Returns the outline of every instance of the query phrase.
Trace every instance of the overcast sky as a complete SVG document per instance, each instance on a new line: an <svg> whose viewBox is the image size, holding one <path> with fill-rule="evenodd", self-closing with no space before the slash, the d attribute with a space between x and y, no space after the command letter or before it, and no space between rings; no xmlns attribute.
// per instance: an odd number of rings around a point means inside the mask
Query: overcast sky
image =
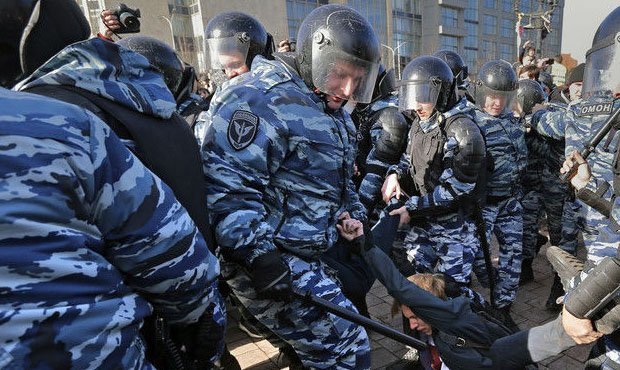
<svg viewBox="0 0 620 370"><path fill-rule="evenodd" d="M614 9L620 5L620 0L565 0L562 41L562 53L570 53L572 57L576 59L580 62L585 62L585 53L590 48L594 34L599 25L606 16Z"/></svg>

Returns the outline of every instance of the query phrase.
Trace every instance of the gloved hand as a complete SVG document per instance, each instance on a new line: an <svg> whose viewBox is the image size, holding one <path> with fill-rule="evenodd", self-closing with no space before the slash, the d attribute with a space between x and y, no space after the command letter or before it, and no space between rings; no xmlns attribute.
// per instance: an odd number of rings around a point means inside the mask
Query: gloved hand
<svg viewBox="0 0 620 370"><path fill-rule="evenodd" d="M253 277L253 284L259 298L286 301L290 299L292 295L292 286L290 270L281 257L279 251L272 251L255 258L251 266Z"/></svg>

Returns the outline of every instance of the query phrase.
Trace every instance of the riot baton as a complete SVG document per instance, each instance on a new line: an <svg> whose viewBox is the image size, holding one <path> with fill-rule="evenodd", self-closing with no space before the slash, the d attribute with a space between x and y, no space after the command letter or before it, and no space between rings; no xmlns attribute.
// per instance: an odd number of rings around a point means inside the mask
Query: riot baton
<svg viewBox="0 0 620 370"><path fill-rule="evenodd" d="M614 113L610 116L608 118L603 125L588 142L585 143L583 148L580 153L584 160L593 152L596 147L602 140L611 130L620 113L620 109L616 109ZM575 176L578 166L574 166L570 171L560 175L560 180L564 182L569 182L571 178Z"/></svg>
<svg viewBox="0 0 620 370"><path fill-rule="evenodd" d="M328 312L347 320L360 325L406 345L421 350L427 348L427 344L420 340L407 335L392 328L376 321L368 318L331 302L313 295L309 292L304 293L299 291L294 290L293 294L302 299L303 301L321 308Z"/></svg>

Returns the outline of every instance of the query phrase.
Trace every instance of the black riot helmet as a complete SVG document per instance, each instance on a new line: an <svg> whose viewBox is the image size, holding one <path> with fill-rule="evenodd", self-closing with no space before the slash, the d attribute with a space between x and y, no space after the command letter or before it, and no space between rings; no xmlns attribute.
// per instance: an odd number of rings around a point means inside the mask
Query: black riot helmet
<svg viewBox="0 0 620 370"><path fill-rule="evenodd" d="M393 69L386 70L383 64L380 64L374 88L372 97L372 101L380 99L387 96L396 91L396 83L395 74Z"/></svg>
<svg viewBox="0 0 620 370"><path fill-rule="evenodd" d="M447 63L456 79L457 86L462 86L467 78L468 76L468 69L460 55L455 52L448 50L439 50L432 55L437 57Z"/></svg>
<svg viewBox="0 0 620 370"><path fill-rule="evenodd" d="M518 80L517 101L516 99L517 105L516 110L519 115L528 115L532 113L532 108L537 104L543 103L546 99L544 91L540 83L534 80L526 79Z"/></svg>
<svg viewBox="0 0 620 370"><path fill-rule="evenodd" d="M586 65L583 80L582 97L586 98L597 92L606 93L620 93L620 5L606 17L599 26L592 41L592 47L586 52Z"/></svg>
<svg viewBox="0 0 620 370"><path fill-rule="evenodd" d="M330 4L321 6L315 9L305 18L300 27L297 37L296 58L300 75L308 87L339 98L367 104L371 101L380 63L380 43L370 23L354 9L343 5Z"/></svg>
<svg viewBox="0 0 620 370"><path fill-rule="evenodd" d="M148 36L128 36L116 42L122 46L144 56L149 62L152 67L162 74L165 83L168 88L176 99L180 91L185 67L183 62L174 50L169 46L163 42Z"/></svg>
<svg viewBox="0 0 620 370"><path fill-rule="evenodd" d="M484 64L479 71L477 80L475 86L475 96L476 104L490 115L495 116L511 111L513 101L518 87L516 74L512 67L508 62L501 60L493 60Z"/></svg>
<svg viewBox="0 0 620 370"><path fill-rule="evenodd" d="M211 19L208 23L205 30L206 48L209 54L209 58L211 69L220 69L233 68L242 60L249 69L255 56L260 55L270 59L273 52L273 40L259 21L250 15L240 12L231 11L220 13ZM240 57L234 63L227 59L222 58L223 55L236 55Z"/></svg>
<svg viewBox="0 0 620 370"><path fill-rule="evenodd" d="M416 110L419 103L429 103L433 104L435 109L440 112L445 112L454 106L457 101L457 95L454 83L454 76L448 64L436 57L432 56L419 56L408 63L402 73L401 81L399 81L399 110L404 112L409 111Z"/></svg>
<svg viewBox="0 0 620 370"><path fill-rule="evenodd" d="M88 23L75 0L1 0L0 5L0 85L10 87L20 80L33 72L51 57L68 45L88 38L90 34L90 28Z"/></svg>

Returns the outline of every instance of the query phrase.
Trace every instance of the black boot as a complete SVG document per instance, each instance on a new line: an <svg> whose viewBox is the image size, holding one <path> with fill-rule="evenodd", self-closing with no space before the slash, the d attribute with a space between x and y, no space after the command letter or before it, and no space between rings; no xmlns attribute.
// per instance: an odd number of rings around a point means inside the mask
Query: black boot
<svg viewBox="0 0 620 370"><path fill-rule="evenodd" d="M518 326L510 314L511 304L500 308L497 308L496 310L498 317L507 328L514 332L518 332L520 330Z"/></svg>
<svg viewBox="0 0 620 370"><path fill-rule="evenodd" d="M538 233L537 236L536 250L536 254L538 254L542 246L544 246L549 240L550 239L546 236L542 234Z"/></svg>
<svg viewBox="0 0 620 370"><path fill-rule="evenodd" d="M524 259L522 262L521 269L519 285L524 285L532 281L534 281L534 275L532 267L533 260L531 259Z"/></svg>
<svg viewBox="0 0 620 370"><path fill-rule="evenodd" d="M304 369L303 365L296 352L293 347L289 345L286 345L278 349L280 350L276 361L276 365L280 368L288 367L291 370L299 370Z"/></svg>
<svg viewBox="0 0 620 370"><path fill-rule="evenodd" d="M240 365L237 360L229 351L226 345L225 345L223 353L218 363L214 368L222 370L241 370Z"/></svg>
<svg viewBox="0 0 620 370"><path fill-rule="evenodd" d="M552 311L556 312L561 310L562 305L557 303L556 303L558 298L565 294L563 288L560 278L556 272L554 279L553 284L551 288L549 296L545 305L546 309Z"/></svg>

